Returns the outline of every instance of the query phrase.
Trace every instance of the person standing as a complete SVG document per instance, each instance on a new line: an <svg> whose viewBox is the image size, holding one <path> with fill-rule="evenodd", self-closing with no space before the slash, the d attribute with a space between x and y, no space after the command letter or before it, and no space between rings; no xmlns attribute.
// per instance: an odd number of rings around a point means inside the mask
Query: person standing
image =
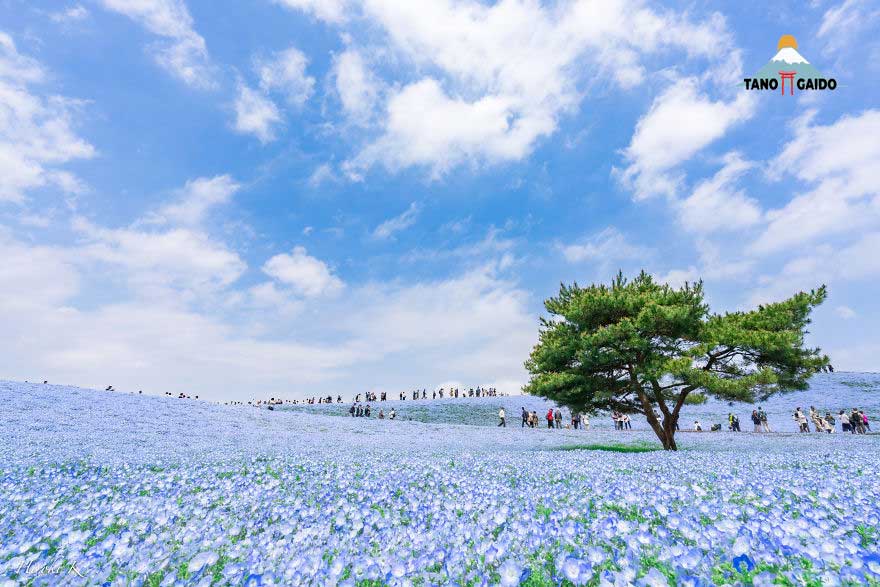
<svg viewBox="0 0 880 587"><path fill-rule="evenodd" d="M521 407L521 412L522 426L520 427L526 427L529 423L529 413L526 411L524 407Z"/></svg>
<svg viewBox="0 0 880 587"><path fill-rule="evenodd" d="M859 411L862 417L862 423L863 427L867 432L871 432L870 426L867 414L863 411Z"/></svg>
<svg viewBox="0 0 880 587"><path fill-rule="evenodd" d="M547 411L546 417L548 428L548 429L552 429L554 426L554 418L553 409L551 408Z"/></svg>
<svg viewBox="0 0 880 587"><path fill-rule="evenodd" d="M554 415L555 426L558 430L562 428L562 414L560 409L556 408Z"/></svg>
<svg viewBox="0 0 880 587"><path fill-rule="evenodd" d="M765 432L771 432L771 429L769 425L767 413L762 409L764 408L759 407L759 415L761 422L762 430Z"/></svg>
<svg viewBox="0 0 880 587"><path fill-rule="evenodd" d="M501 427L506 427L506 413L503 407L501 407L498 414L500 420L498 426Z"/></svg>
<svg viewBox="0 0 880 587"><path fill-rule="evenodd" d="M761 433L761 422L760 417L757 410L753 410L751 416L754 426L754 433Z"/></svg>
<svg viewBox="0 0 880 587"><path fill-rule="evenodd" d="M589 415L585 413L581 413L581 422L583 430L587 431L590 427L590 424Z"/></svg>

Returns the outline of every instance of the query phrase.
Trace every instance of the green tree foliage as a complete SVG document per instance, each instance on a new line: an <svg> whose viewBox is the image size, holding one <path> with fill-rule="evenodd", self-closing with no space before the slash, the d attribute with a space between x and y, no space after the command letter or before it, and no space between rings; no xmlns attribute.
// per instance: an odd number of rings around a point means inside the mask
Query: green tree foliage
<svg viewBox="0 0 880 587"><path fill-rule="evenodd" d="M801 292L784 301L760 306L753 311L711 314L704 300L702 281L677 288L657 283L644 271L630 282L619 273L610 286L602 284L585 287L561 285L559 295L544 301L550 317L541 319L540 339L525 364L532 376L525 392L548 398L573 409L593 412L604 409L644 415L667 451L676 449L674 436L679 413L690 393L696 392L724 400L752 403L779 392L805 389L810 376L828 366L828 358L818 350L804 347L804 338L812 309L823 302L827 295L825 286L808 293Z"/></svg>

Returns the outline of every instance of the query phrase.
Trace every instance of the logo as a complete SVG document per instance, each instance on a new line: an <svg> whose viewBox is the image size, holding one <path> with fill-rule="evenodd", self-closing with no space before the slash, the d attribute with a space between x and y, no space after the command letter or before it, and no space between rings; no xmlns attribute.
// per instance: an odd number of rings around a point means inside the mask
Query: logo
<svg viewBox="0 0 880 587"><path fill-rule="evenodd" d="M789 90L789 95L793 95L796 87L799 91L824 90L835 90L838 82L833 78L827 78L798 52L798 43L793 35L782 35L779 40L776 53L770 61L765 65L752 77L743 79L746 90L776 90L781 88L781 94L785 95L787 86Z"/></svg>

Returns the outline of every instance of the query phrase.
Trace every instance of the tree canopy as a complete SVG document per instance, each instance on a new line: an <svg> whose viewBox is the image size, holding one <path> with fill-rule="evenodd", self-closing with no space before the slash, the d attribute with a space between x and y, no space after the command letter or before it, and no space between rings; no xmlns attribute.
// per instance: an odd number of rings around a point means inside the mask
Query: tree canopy
<svg viewBox="0 0 880 587"><path fill-rule="evenodd" d="M804 340L812 309L826 300L825 285L811 292L801 292L784 301L759 306L756 310L712 314L705 302L702 281L677 288L656 282L644 271L631 281L618 274L610 286L601 284L586 287L561 285L559 295L544 301L550 317L541 319L540 338L525 365L533 377L523 391L553 400L574 410L591 412L606 410L644 414L666 450L676 450L674 437L679 414L689 394L696 391L719 399L752 403L778 392L806 389L810 376L828 366L828 358L817 348L806 348Z"/></svg>

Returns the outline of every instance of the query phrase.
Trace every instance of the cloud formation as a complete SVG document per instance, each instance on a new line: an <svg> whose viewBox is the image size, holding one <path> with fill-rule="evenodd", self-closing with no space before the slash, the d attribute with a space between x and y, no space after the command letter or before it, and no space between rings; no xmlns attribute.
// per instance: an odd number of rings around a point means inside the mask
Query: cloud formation
<svg viewBox="0 0 880 587"><path fill-rule="evenodd" d="M148 48L156 62L174 76L190 86L202 89L213 88L215 84L213 69L204 38L195 31L193 20L183 0L100 0L106 9L125 15L153 34L166 39Z"/></svg>

